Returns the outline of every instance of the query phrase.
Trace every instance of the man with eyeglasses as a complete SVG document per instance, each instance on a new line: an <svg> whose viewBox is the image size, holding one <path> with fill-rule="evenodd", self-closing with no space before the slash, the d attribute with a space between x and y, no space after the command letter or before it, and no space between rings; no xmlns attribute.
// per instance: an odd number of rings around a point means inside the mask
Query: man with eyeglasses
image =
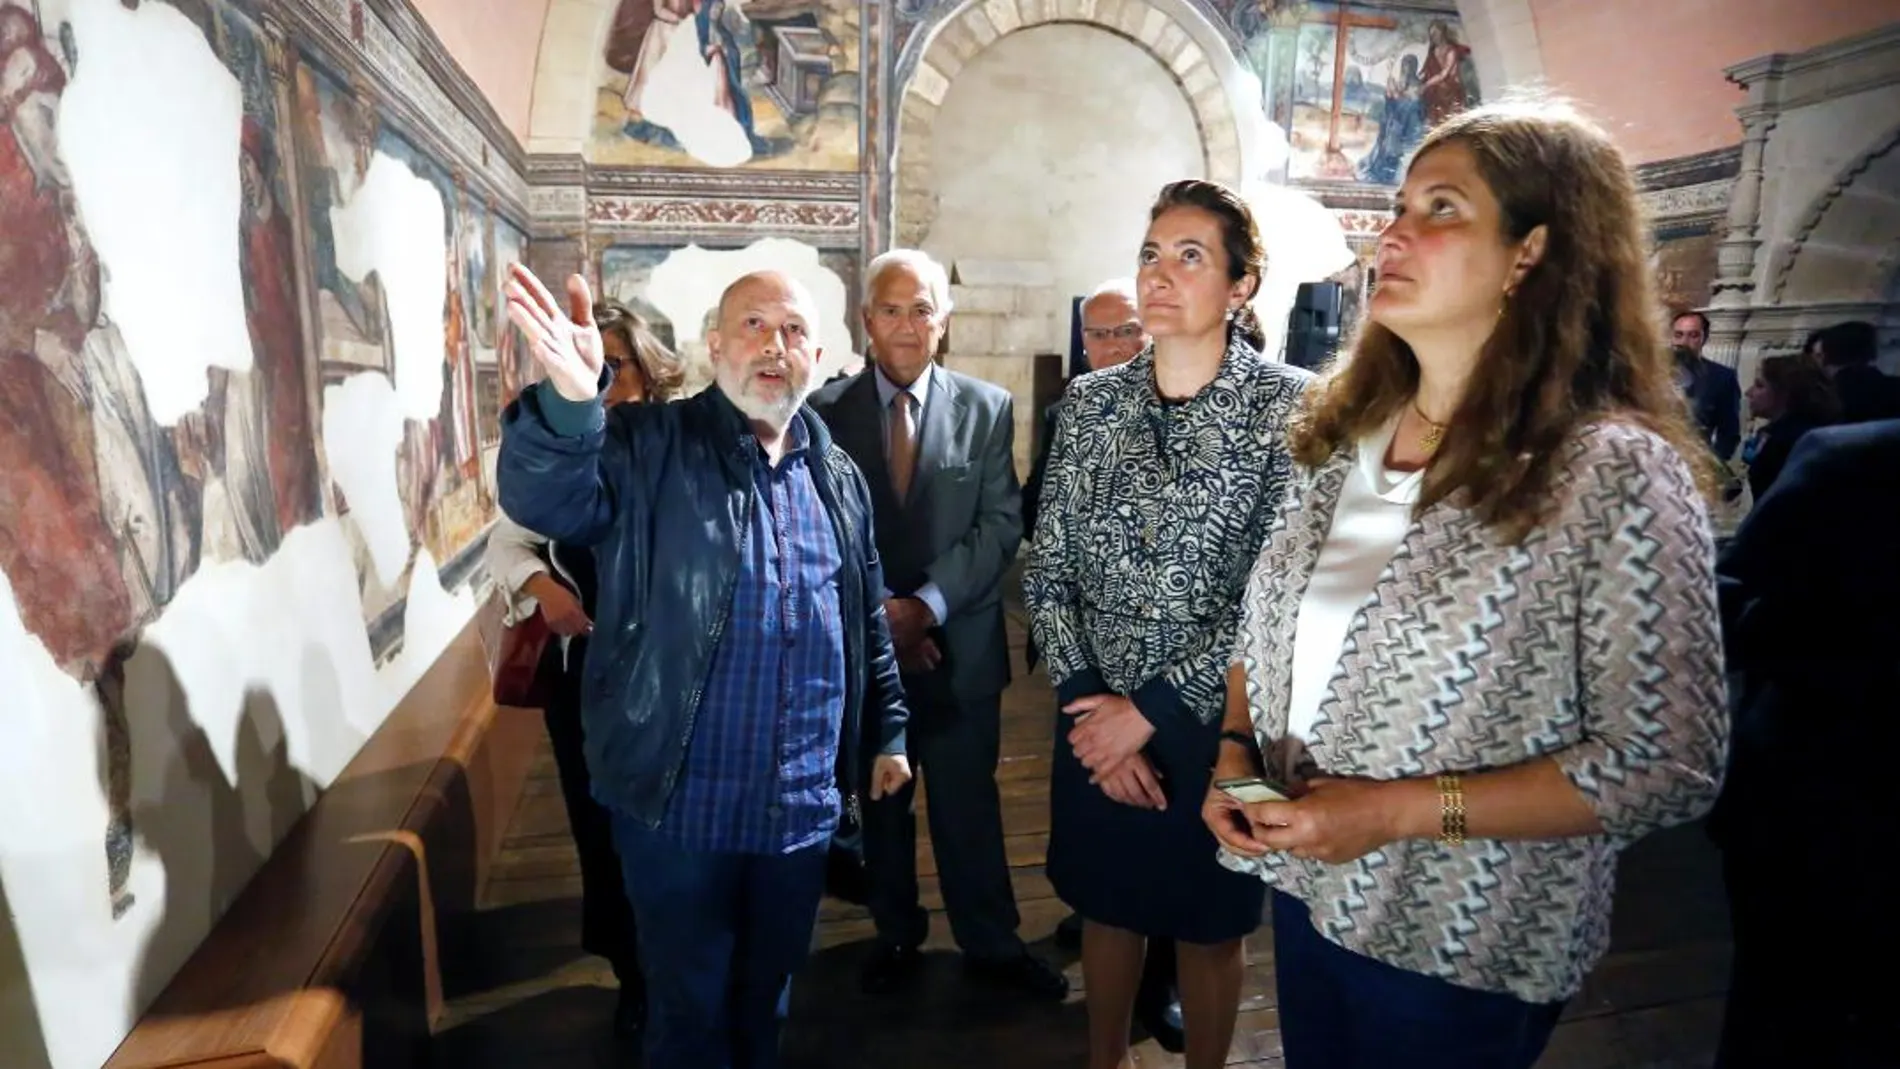
<svg viewBox="0 0 1900 1069"><path fill-rule="evenodd" d="M1115 278L1100 284L1084 299L1081 308L1084 355L1091 371L1098 371L1128 362L1141 352L1151 341L1137 314L1134 281L1130 278ZM1024 488L1023 513L1025 539L1033 539L1041 489L1061 402L1059 398L1044 411L1036 458ZM1037 655L1031 642L1029 665L1034 666Z"/></svg>

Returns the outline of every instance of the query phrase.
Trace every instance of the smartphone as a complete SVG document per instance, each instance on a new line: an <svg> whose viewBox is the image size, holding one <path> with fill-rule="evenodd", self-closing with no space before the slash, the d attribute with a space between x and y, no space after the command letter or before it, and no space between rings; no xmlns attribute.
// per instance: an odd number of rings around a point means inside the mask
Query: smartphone
<svg viewBox="0 0 1900 1069"><path fill-rule="evenodd" d="M1258 777L1219 780L1214 783L1215 787L1241 803L1246 804L1274 801L1289 801L1289 797L1276 785Z"/></svg>

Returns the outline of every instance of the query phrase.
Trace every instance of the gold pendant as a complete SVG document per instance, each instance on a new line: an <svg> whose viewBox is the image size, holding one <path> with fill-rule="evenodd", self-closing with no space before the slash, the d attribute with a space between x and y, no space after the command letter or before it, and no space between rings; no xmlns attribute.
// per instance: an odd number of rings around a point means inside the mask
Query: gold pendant
<svg viewBox="0 0 1900 1069"><path fill-rule="evenodd" d="M1421 448L1428 453L1435 452L1442 440L1444 432L1444 427L1428 423L1427 429L1421 433L1419 441Z"/></svg>

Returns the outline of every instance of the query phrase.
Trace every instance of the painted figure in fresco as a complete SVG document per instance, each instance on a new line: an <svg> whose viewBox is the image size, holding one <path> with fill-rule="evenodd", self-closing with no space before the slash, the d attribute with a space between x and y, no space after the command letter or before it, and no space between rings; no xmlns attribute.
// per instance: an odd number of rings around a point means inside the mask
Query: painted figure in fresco
<svg viewBox="0 0 1900 1069"><path fill-rule="evenodd" d="M297 143L305 148L304 168L305 222L311 247L310 258L319 292L329 295L360 339L373 344L384 340L381 288L366 281L360 284L346 277L337 264L331 215L361 183L370 164L369 137L350 131L326 129L324 96L308 68L299 68L294 102ZM335 126L351 122L347 100L338 99L332 105L345 113Z"/></svg>
<svg viewBox="0 0 1900 1069"><path fill-rule="evenodd" d="M97 670L108 649L99 636L116 636L135 624L135 613L119 567L117 548L100 488L91 413L93 398L80 353L96 308L96 263L77 225L69 184L58 160L51 122L67 75L42 37L37 18L16 3L0 0L0 280L0 489L0 565L14 586L25 622L63 669L85 678Z"/></svg>
<svg viewBox="0 0 1900 1069"><path fill-rule="evenodd" d="M623 0L610 34L606 55L611 66L627 63L628 83L621 98L629 114L624 127L625 136L659 146L686 151L721 166L735 165L772 148L756 134L751 101L744 88L744 61L747 53L739 41L747 23L736 5L727 0ZM731 117L736 127L727 134L704 128L704 116L719 112ZM682 145L681 129L690 129L698 135L697 145ZM638 50L630 46L638 34Z"/></svg>
<svg viewBox="0 0 1900 1069"><path fill-rule="evenodd" d="M650 141L663 136L671 147L678 147L669 133L648 120L647 94L653 74L665 58L668 50L683 33L698 35L691 22L699 5L697 0L623 0L615 18L608 42L608 61L611 66L629 71L629 81L622 98L628 112L628 134Z"/></svg>
<svg viewBox="0 0 1900 1069"><path fill-rule="evenodd" d="M457 241L451 240L448 253L448 288L445 310L444 388L439 420L450 446L448 455L451 466L463 478L474 477L479 465L479 449L476 419L477 408L475 374L470 350L469 319L462 280L465 276L460 261L466 253ZM460 480L451 480L451 489Z"/></svg>
<svg viewBox="0 0 1900 1069"><path fill-rule="evenodd" d="M1421 74L1422 82L1421 96L1426 129L1433 127L1475 103L1476 83L1471 63L1469 47L1459 42L1450 22L1441 19L1432 21L1428 28L1428 54Z"/></svg>
<svg viewBox="0 0 1900 1069"><path fill-rule="evenodd" d="M493 349L497 343L496 333L497 329L496 298L482 299L491 284L489 267L493 237L493 220L479 205L469 202L462 217L461 227L465 264L463 284L470 301L471 345L476 348Z"/></svg>
<svg viewBox="0 0 1900 1069"><path fill-rule="evenodd" d="M119 553L119 565L139 622L154 617L196 569L200 559L204 484L223 470L226 454L223 422L226 372L214 368L206 405L166 429L151 418L141 378L117 328L109 324L88 334L83 347L83 368L88 385L97 479L107 524Z"/></svg>
<svg viewBox="0 0 1900 1069"><path fill-rule="evenodd" d="M728 0L701 0L695 13L695 29L700 53L721 78L715 84L714 102L737 121L756 152L763 148L755 130L751 102L743 87L741 72L742 54L735 32L727 17L740 18L737 7L728 5Z"/></svg>
<svg viewBox="0 0 1900 1069"><path fill-rule="evenodd" d="M1360 178L1364 181L1385 185L1397 185L1405 154L1422 138L1424 131L1422 98L1423 86L1418 55L1408 53L1402 57L1400 65L1388 79L1385 89L1383 114L1376 143L1360 165Z"/></svg>
<svg viewBox="0 0 1900 1069"><path fill-rule="evenodd" d="M316 433L305 385L298 302L294 290L292 231L280 193L274 138L258 118L247 114L242 125L240 162L243 191L242 242L240 246L248 322L253 347L255 388L262 400L269 481L278 537L315 517L320 509L320 479L313 445Z"/></svg>
<svg viewBox="0 0 1900 1069"><path fill-rule="evenodd" d="M54 331L69 352L76 351L96 309L96 275L89 249L81 255L84 237L76 234L69 182L57 154L53 118L68 76L42 38L37 19L22 7L0 0L0 236L0 280L0 349L34 350L36 328Z"/></svg>

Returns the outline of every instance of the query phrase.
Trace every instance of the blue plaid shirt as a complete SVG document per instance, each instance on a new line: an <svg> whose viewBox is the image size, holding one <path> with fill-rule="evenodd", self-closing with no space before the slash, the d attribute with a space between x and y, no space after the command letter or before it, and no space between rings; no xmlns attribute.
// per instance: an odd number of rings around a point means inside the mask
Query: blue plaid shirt
<svg viewBox="0 0 1900 1069"><path fill-rule="evenodd" d="M843 560L831 520L813 480L807 428L794 419L781 463L773 469L761 448L752 452L754 495L728 621L713 660L687 748L683 770L658 831L689 851L783 855L827 840L837 827L840 801L835 778L845 690L844 636L838 582Z"/></svg>

